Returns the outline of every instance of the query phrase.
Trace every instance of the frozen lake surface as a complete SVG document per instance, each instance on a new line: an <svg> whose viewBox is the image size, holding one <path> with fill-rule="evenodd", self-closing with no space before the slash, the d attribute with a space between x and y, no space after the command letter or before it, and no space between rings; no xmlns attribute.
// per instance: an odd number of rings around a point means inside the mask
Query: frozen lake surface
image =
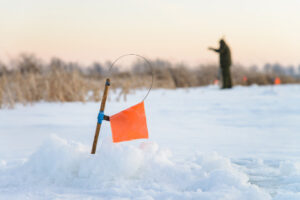
<svg viewBox="0 0 300 200"><path fill-rule="evenodd" d="M103 122L96 156L89 154L93 138L100 103L38 103L26 106L19 105L14 109L5 109L0 111L0 199L148 199L204 199L217 200L260 199L291 200L300 198L300 85L282 85L278 86L266 86L236 87L231 90L220 90L214 86L187 89L167 90L153 90L145 102L145 106L150 139L114 144L112 142L109 122ZM139 102L147 91L137 91L127 97L127 101L116 101L118 94L111 92L105 114L111 115Z"/></svg>

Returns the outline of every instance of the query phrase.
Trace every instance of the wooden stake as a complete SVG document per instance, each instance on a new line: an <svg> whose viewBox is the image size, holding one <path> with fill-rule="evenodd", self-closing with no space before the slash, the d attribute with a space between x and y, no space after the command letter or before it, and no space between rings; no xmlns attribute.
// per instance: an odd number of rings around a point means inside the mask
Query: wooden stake
<svg viewBox="0 0 300 200"><path fill-rule="evenodd" d="M108 79L106 79L106 81L103 95L101 103L100 112L104 112L106 101L108 93L108 89L110 85L110 80ZM91 152L91 154L95 154L96 152L97 144L100 131L101 126L102 125L97 122L93 144Z"/></svg>

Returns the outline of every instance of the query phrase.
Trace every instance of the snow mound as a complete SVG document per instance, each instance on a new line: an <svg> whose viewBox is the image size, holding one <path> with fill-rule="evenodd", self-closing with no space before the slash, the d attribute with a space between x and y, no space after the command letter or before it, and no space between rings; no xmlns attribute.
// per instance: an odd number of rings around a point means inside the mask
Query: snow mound
<svg viewBox="0 0 300 200"><path fill-rule="evenodd" d="M187 160L177 161L173 160L171 152L160 148L157 144L149 142L143 143L138 147L124 143L117 144L113 144L109 141L104 141L96 155L90 155L90 148L79 143L67 141L57 137L53 137L45 143L21 165L6 169L0 170L0 193L7 191L15 191L10 189L22 190L27 197L30 192L31 197L45 198L38 195L47 195L47 193L40 193L35 191L45 190L45 188L51 188L52 192L56 190L56 194L59 194L60 188L68 189L74 199L74 191L78 192L78 195L85 193L91 194L99 198L108 199L116 199L121 197L125 199L207 199L215 200L220 199L224 200L247 199L263 200L272 199L269 195L258 187L249 183L249 179L247 175L241 172L230 160L215 153L209 154L198 154Z"/></svg>
<svg viewBox="0 0 300 200"><path fill-rule="evenodd" d="M0 169L6 166L6 161L4 160L0 160Z"/></svg>

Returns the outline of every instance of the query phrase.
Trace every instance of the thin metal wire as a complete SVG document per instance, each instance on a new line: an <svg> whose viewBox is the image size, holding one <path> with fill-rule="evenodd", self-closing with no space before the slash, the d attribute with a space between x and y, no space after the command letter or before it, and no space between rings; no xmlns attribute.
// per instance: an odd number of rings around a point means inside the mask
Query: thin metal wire
<svg viewBox="0 0 300 200"><path fill-rule="evenodd" d="M131 53L132 54L125 54L117 58L117 59L113 61L109 68L109 75L108 75L110 78L111 72L110 74L112 67L113 69L113 67L117 62L118 61L123 58L129 56L135 56L143 59L151 69L152 78L150 87L149 88L147 93L143 99L142 101L145 101L149 94L153 86L154 78L154 74L153 67L150 61L144 57L140 55Z"/></svg>

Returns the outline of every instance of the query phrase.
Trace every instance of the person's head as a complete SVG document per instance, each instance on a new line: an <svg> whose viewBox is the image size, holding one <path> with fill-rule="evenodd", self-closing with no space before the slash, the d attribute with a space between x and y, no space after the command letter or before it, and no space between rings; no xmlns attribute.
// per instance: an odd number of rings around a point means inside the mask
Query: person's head
<svg viewBox="0 0 300 200"><path fill-rule="evenodd" d="M220 39L220 41L219 42L221 47L226 45L225 41L223 40L225 39Z"/></svg>

